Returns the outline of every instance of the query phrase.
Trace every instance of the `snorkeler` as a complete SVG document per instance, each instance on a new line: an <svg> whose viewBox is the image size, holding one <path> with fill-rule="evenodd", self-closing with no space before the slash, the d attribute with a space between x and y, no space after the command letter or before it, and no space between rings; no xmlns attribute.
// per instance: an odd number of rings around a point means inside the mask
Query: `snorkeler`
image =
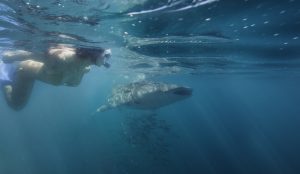
<svg viewBox="0 0 300 174"><path fill-rule="evenodd" d="M110 49L77 47L72 45L58 44L59 45L52 46L43 54L34 54L34 53L22 50L10 51L3 52L2 57L3 64L0 62L0 84L5 96L5 98L9 106L15 110L21 110L26 104L29 98L35 80L39 80L46 83L54 85L76 86L79 85L85 73L89 72L91 65L102 66L102 65L107 68L110 66L107 62L111 55Z"/></svg>

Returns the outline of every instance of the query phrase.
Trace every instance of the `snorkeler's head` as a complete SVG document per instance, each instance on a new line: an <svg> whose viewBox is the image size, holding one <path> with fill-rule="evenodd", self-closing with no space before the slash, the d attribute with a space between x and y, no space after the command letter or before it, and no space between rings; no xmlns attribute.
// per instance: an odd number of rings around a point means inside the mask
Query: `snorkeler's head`
<svg viewBox="0 0 300 174"><path fill-rule="evenodd" d="M91 48L80 47L76 48L76 54L79 58L84 59L90 59L92 63L93 64L97 66L102 66L102 65L107 68L111 67L110 66L110 65L108 62L108 61L111 56L111 51L110 49L96 48Z"/></svg>

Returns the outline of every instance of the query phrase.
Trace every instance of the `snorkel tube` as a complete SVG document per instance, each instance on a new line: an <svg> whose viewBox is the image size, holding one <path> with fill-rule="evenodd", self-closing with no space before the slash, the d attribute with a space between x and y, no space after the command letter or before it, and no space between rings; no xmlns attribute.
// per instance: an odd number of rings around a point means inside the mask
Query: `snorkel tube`
<svg viewBox="0 0 300 174"><path fill-rule="evenodd" d="M102 57L103 62L102 63L104 67L109 68L111 66L108 62L109 58L110 59L112 52L111 54L111 49L107 49L103 52Z"/></svg>

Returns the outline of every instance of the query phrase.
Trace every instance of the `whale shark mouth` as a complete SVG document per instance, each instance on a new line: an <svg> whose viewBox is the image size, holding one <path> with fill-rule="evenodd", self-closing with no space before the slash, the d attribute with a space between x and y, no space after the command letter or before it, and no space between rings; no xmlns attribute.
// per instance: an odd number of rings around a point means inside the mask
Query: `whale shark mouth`
<svg viewBox="0 0 300 174"><path fill-rule="evenodd" d="M191 88L183 87L179 87L173 90L173 94L181 96L191 96L192 94L192 89Z"/></svg>

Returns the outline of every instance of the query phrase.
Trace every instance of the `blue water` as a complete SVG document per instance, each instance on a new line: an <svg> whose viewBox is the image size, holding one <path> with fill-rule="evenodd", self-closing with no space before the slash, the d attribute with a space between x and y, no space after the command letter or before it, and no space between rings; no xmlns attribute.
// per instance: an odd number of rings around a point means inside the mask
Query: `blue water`
<svg viewBox="0 0 300 174"><path fill-rule="evenodd" d="M1 92L0 113L0 173L7 174L128 174L142 173L179 174L225 174L229 173L244 174L262 173L279 174L298 174L300 157L300 107L300 61L299 57L300 33L300 3L295 0L247 0L226 1L202 0L195 1L189 0L74 0L70 1L52 0L42 2L37 0L0 0L0 50L24 49L40 53L51 43L69 43L79 45L108 48L112 48L111 69L93 67L78 87L54 86L37 81L29 101L23 110L16 112L8 107ZM142 111L123 108L95 114L96 109L105 102L113 87L144 79L188 86L193 87L193 97L162 108L156 111Z"/></svg>

